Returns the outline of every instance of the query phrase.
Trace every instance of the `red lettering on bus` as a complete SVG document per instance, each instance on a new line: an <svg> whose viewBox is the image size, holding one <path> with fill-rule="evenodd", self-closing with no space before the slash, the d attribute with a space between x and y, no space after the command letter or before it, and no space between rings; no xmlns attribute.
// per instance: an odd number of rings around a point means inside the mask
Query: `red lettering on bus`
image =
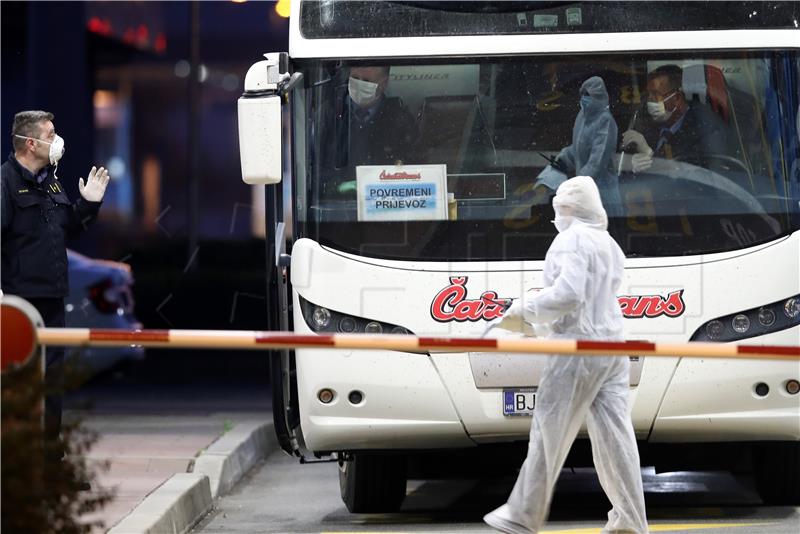
<svg viewBox="0 0 800 534"><path fill-rule="evenodd" d="M438 292L431 303L431 315L437 322L447 322L454 321L461 322L468 321L491 320L502 316L504 307L510 303L512 299L499 299L497 293L493 291L485 291L479 299L467 299L466 283L469 277L450 277L450 284Z"/></svg>
<svg viewBox="0 0 800 534"><path fill-rule="evenodd" d="M431 305L431 315L437 322L447 322L454 321L461 322L468 321L491 320L502 316L505 308L513 300L508 298L499 298L496 291L485 291L479 299L467 299L466 283L469 277L462 277L450 277L450 284L436 294ZM681 316L685 311L685 303L682 297L684 289L671 292L665 297L661 295L624 295L617 298L624 317L629 319L638 318L654 318L662 316L673 318Z"/></svg>
<svg viewBox="0 0 800 534"><path fill-rule="evenodd" d="M683 289L671 292L665 297L658 295L645 295L623 296L618 297L618 301L625 318L655 318L664 315L672 318L677 317L683 314L685 310L685 304L682 298Z"/></svg>

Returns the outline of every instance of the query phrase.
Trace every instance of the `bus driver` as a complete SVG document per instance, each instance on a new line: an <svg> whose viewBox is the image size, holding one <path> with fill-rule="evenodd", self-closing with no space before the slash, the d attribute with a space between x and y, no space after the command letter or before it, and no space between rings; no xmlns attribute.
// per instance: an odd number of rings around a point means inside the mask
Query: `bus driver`
<svg viewBox="0 0 800 534"><path fill-rule="evenodd" d="M345 170L344 181L337 186L339 193L355 190L355 167L361 165L393 165L399 162L407 162L413 151L417 137L417 128L413 117L400 98L386 96L385 92L389 82L389 66L364 66L362 67L351 67L348 82L347 95L337 103L336 124L335 158L334 167Z"/></svg>

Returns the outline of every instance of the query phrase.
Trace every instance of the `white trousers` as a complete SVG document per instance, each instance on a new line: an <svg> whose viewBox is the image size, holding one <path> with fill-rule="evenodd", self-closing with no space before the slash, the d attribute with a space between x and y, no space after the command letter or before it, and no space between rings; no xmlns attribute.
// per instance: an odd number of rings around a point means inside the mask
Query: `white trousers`
<svg viewBox="0 0 800 534"><path fill-rule="evenodd" d="M551 356L546 364L537 394L531 428L528 453L507 503L484 517L484 521L498 530L513 534L537 533L547 518L555 485L568 453L583 422L587 422L594 463L601 484L612 505L604 532L647 534L647 523L638 451L630 416L629 399L629 361L627 357L607 357L593 356L577 357Z"/></svg>

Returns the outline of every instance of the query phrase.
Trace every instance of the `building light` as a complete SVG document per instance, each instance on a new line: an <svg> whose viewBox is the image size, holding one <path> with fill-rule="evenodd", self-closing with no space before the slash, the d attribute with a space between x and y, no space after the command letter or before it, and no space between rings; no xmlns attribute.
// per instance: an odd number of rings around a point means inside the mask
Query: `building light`
<svg viewBox="0 0 800 534"><path fill-rule="evenodd" d="M290 15L290 0L277 0L275 7L275 11L280 17L284 18L288 18Z"/></svg>

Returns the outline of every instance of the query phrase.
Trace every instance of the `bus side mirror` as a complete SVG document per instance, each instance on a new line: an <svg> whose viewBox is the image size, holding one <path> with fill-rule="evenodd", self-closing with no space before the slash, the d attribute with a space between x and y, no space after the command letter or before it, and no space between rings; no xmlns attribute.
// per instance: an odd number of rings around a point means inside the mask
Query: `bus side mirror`
<svg viewBox="0 0 800 534"><path fill-rule="evenodd" d="M252 185L276 184L281 182L282 174L281 158L282 154L281 105L281 97L277 95L255 97L241 97L238 102L238 125L242 178L245 183Z"/></svg>
<svg viewBox="0 0 800 534"><path fill-rule="evenodd" d="M288 55L284 53L265 54L266 59L253 64L246 74L244 87L245 91L238 101L238 129L242 178L245 183L252 185L280 184L282 176L282 99L279 87L290 78L287 72Z"/></svg>

